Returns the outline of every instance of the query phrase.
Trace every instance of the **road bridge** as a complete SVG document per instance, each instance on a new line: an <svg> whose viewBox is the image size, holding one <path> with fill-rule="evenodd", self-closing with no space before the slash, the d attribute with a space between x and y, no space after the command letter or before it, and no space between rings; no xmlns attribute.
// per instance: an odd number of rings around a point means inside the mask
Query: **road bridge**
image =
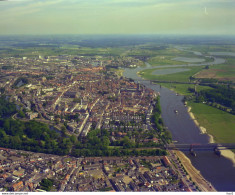
<svg viewBox="0 0 235 195"><path fill-rule="evenodd" d="M163 83L178 84L193 84L205 86L213 84L220 85L229 85L226 83L220 83L216 82L206 83L195 82L197 83L193 82L186 82L174 81L170 81L154 80L147 80L143 79L145 80L141 79L143 80L139 79L135 79L134 81L138 82L142 81L140 82L149 82L150 84L157 83ZM232 84L228 84L231 85L235 85L235 83L230 83Z"/></svg>
<svg viewBox="0 0 235 195"><path fill-rule="evenodd" d="M235 149L235 143L215 143L201 144L197 143L189 144L172 144L174 143L165 145L165 148L168 150L173 150L190 151L216 151L220 150Z"/></svg>

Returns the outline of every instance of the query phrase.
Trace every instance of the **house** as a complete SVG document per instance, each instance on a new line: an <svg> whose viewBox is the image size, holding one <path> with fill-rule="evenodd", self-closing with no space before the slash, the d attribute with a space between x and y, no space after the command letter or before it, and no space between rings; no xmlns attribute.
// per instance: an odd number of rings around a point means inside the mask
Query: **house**
<svg viewBox="0 0 235 195"><path fill-rule="evenodd" d="M17 181L15 177L11 177L11 176L7 178L6 177L6 182L13 183L15 183Z"/></svg>
<svg viewBox="0 0 235 195"><path fill-rule="evenodd" d="M23 187L23 183L21 180L20 182L13 184L12 189L14 191L21 191L19 190Z"/></svg>
<svg viewBox="0 0 235 195"><path fill-rule="evenodd" d="M78 98L79 97L79 93L74 91L68 91L64 93L64 97L67 98Z"/></svg>
<svg viewBox="0 0 235 195"><path fill-rule="evenodd" d="M27 112L26 114L27 118L31 120L37 117L38 117L38 113L34 112L36 113Z"/></svg>
<svg viewBox="0 0 235 195"><path fill-rule="evenodd" d="M77 123L73 122L69 123L67 125L68 130L71 130L69 131L74 132L75 131L77 127Z"/></svg>
<svg viewBox="0 0 235 195"><path fill-rule="evenodd" d="M153 179L152 178L148 172L146 172L145 171L144 176L147 180L149 183L153 183Z"/></svg>
<svg viewBox="0 0 235 195"><path fill-rule="evenodd" d="M119 185L112 179L110 179L110 183L111 183L116 192L120 192L121 190Z"/></svg>
<svg viewBox="0 0 235 195"><path fill-rule="evenodd" d="M132 167L134 164L132 160L130 158L129 163Z"/></svg>
<svg viewBox="0 0 235 195"><path fill-rule="evenodd" d="M130 182L129 184L130 188L134 191L138 191L138 187L137 186L134 182Z"/></svg>
<svg viewBox="0 0 235 195"><path fill-rule="evenodd" d="M151 140L155 143L158 143L160 141L156 138L154 138Z"/></svg>
<svg viewBox="0 0 235 195"><path fill-rule="evenodd" d="M140 173L139 178L143 183L146 183L147 181L145 177L141 174Z"/></svg>
<svg viewBox="0 0 235 195"><path fill-rule="evenodd" d="M162 159L163 162L166 167L170 166L170 162L167 156L164 156Z"/></svg>

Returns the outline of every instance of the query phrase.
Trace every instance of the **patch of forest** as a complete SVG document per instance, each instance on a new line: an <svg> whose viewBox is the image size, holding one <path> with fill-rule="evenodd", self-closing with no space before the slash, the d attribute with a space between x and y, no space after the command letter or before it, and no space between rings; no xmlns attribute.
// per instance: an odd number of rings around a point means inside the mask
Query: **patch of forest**
<svg viewBox="0 0 235 195"><path fill-rule="evenodd" d="M206 101L207 102L216 103L221 105L232 109L232 114L235 114L235 89L228 86L214 85L212 84L209 86L214 88L212 89L202 90L199 92L197 92L196 99L197 102L202 102ZM192 88L191 90L193 90Z"/></svg>
<svg viewBox="0 0 235 195"><path fill-rule="evenodd" d="M156 148L152 148L158 145L137 145L132 142L128 137L124 137L116 146L112 146L110 142L110 136L108 131L99 129L93 130L88 133L88 136L81 139L79 139L74 135L70 136L66 134L66 129L64 128L61 129L61 134L49 128L47 124L45 124L32 120L25 122L20 120L16 120L11 117L18 112L21 112L16 110L16 106L8 101L6 97L0 97L0 147L8 148L31 151L34 152L47 153L59 155L70 155L78 157L83 156L131 156L135 155L137 156L142 155L146 156L155 155L166 155L166 151L164 149ZM142 149L139 147L150 147Z"/></svg>

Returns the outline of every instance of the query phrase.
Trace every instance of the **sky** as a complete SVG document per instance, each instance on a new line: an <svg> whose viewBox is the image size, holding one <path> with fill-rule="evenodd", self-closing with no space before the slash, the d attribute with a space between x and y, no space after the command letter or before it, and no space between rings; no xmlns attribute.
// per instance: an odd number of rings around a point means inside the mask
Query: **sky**
<svg viewBox="0 0 235 195"><path fill-rule="evenodd" d="M235 35L235 0L0 0L0 34L4 35L19 34L30 34L34 35L49 34L172 34L207 35Z"/></svg>

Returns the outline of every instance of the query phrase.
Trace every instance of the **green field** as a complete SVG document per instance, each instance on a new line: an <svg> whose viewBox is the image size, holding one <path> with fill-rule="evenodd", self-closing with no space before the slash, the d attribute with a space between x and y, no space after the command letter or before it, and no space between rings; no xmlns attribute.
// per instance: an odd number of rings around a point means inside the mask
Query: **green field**
<svg viewBox="0 0 235 195"><path fill-rule="evenodd" d="M215 142L222 143L235 143L235 116L226 112L217 109L208 105L200 103L195 103L189 102L188 105L193 109L191 110L195 116L196 120L198 121L200 125L206 128L208 133L212 135L214 138Z"/></svg>
<svg viewBox="0 0 235 195"><path fill-rule="evenodd" d="M194 57L198 57L191 52L181 51L175 48L171 47L170 47L163 50L158 51L155 55L148 60L148 64L149 63L154 66L169 65L177 65L184 64L188 64L190 63L179 61L173 60L173 58L178 57L189 57L187 58Z"/></svg>
<svg viewBox="0 0 235 195"><path fill-rule="evenodd" d="M192 95L192 93L188 90L189 86L190 88L194 88L194 84L183 84L167 83L156 83L159 84L171 90L172 90L177 93L181 95ZM197 85L196 88L197 91L200 91L206 89L212 89L211 87L207 86L203 86Z"/></svg>
<svg viewBox="0 0 235 195"><path fill-rule="evenodd" d="M111 47L101 48L81 47L78 45L64 45L66 44L59 46L53 46L53 45L45 47L43 46L27 47L14 47L2 48L0 51L0 56L17 56L21 57L25 56L28 57L41 55L44 56L48 56L65 55L63 54L72 55L89 55L93 56L98 55L117 56L121 56L122 55L132 47Z"/></svg>
<svg viewBox="0 0 235 195"><path fill-rule="evenodd" d="M156 56L149 59L148 62L149 63L154 66L169 65L178 65L183 64L187 64L189 63L179 61L171 60L176 56L163 56L159 55L161 56Z"/></svg>
<svg viewBox="0 0 235 195"><path fill-rule="evenodd" d="M153 75L152 73L156 70L163 70L161 69L156 68L154 69L150 69L144 70L140 72L141 77L145 78L143 79L151 80L164 81L181 82L189 82L190 75L191 76L192 76L203 69L205 67L203 66L199 66L201 67L196 66L194 67L183 67L191 70L187 71L172 74L160 75Z"/></svg>
<svg viewBox="0 0 235 195"><path fill-rule="evenodd" d="M207 45L209 44L203 45L192 45L191 44L190 49L197 51L199 51L203 53L212 52L235 52L235 46L233 44L229 43L228 44L222 45Z"/></svg>

